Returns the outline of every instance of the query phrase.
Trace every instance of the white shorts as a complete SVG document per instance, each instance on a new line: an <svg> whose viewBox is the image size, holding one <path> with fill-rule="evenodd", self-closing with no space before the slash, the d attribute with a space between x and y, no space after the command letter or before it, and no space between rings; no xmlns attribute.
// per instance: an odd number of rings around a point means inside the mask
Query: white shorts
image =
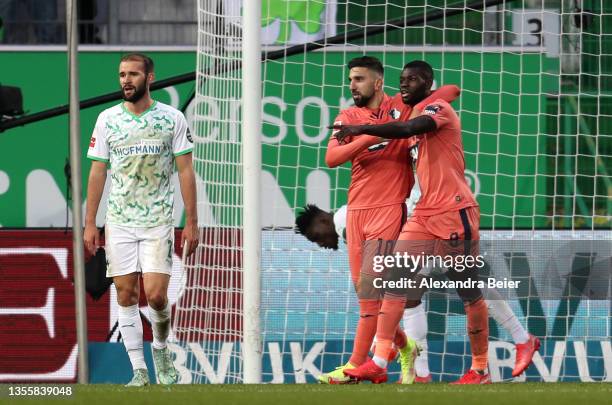
<svg viewBox="0 0 612 405"><path fill-rule="evenodd" d="M131 227L112 224L105 224L105 246L107 261L106 277L114 277L138 272L147 273L151 272L172 275L172 261L174 245L174 225L165 225L154 227Z"/></svg>

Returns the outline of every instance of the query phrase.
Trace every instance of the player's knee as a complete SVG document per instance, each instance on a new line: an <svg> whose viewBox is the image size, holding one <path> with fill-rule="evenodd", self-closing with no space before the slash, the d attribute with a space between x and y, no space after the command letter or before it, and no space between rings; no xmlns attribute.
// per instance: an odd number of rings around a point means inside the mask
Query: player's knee
<svg viewBox="0 0 612 405"><path fill-rule="evenodd" d="M154 291L156 292L151 292L147 295L147 299L149 306L156 310L163 310L166 306L167 301L167 297L162 293L158 291Z"/></svg>
<svg viewBox="0 0 612 405"><path fill-rule="evenodd" d="M117 301L119 305L125 307L134 305L138 304L139 297L138 292L131 289L121 288L117 288Z"/></svg>

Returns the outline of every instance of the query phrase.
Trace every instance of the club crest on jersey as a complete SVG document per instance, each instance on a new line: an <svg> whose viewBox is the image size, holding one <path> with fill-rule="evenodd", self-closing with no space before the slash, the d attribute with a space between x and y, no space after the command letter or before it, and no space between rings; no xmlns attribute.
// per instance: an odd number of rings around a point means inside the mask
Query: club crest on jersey
<svg viewBox="0 0 612 405"><path fill-rule="evenodd" d="M424 111L425 113L430 115L434 115L443 108L439 105L430 105L426 107Z"/></svg>
<svg viewBox="0 0 612 405"><path fill-rule="evenodd" d="M393 109L389 111L389 115L394 119L396 120L399 119L401 114L399 110L394 108L395 109Z"/></svg>
<svg viewBox="0 0 612 405"><path fill-rule="evenodd" d="M372 152L380 150L386 147L389 142L390 141L385 141L378 144L368 147L368 151Z"/></svg>
<svg viewBox="0 0 612 405"><path fill-rule="evenodd" d="M96 138L95 137L91 137L91 138L90 142L89 147L92 148L94 147L96 142Z"/></svg>

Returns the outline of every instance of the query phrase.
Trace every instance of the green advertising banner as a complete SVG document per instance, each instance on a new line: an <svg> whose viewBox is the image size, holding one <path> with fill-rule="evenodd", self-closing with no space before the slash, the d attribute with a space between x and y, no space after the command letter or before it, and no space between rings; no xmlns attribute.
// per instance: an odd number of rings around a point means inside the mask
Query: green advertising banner
<svg viewBox="0 0 612 405"><path fill-rule="evenodd" d="M453 103L462 120L467 169L466 175L481 205L482 228L529 228L546 226L547 174L545 139L546 127L542 112L546 111L544 92L553 90L556 62L539 54L432 52L424 56L436 68L436 84L458 84L462 89L461 97ZM351 98L346 83L346 61L360 53L316 52L267 63L264 70L263 125L264 203L263 226L292 226L295 210L310 201L332 210L345 203L350 174L348 168L328 169L324 161L329 126L341 107L349 107ZM0 133L0 225L6 227L28 227L65 226L67 183L64 169L68 155L68 117L62 116ZM67 103L67 56L60 52L2 52L0 67L1 84L22 87L25 108L30 113ZM80 54L80 95L84 99L117 90L119 52L85 52ZM149 52L156 62L156 78L161 79L195 70L195 54L191 52ZM423 58L423 54L394 53L369 52L382 59L388 68L386 72L386 91L395 94L401 66L409 59ZM84 188L90 163L84 158L97 114L110 104L81 111L83 182ZM154 98L180 108L186 103L194 87L194 82L154 92ZM175 220L180 224L183 205L178 205Z"/></svg>

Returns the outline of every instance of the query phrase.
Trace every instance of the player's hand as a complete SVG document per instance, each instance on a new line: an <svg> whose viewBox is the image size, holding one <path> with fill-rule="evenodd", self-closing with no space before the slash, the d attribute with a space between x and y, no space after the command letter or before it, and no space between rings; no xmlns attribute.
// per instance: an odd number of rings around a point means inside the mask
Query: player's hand
<svg viewBox="0 0 612 405"><path fill-rule="evenodd" d="M339 143L343 143L346 138L350 136L357 136L362 133L361 126L357 125L332 125L327 128L334 130L333 137L337 139Z"/></svg>
<svg viewBox="0 0 612 405"><path fill-rule="evenodd" d="M100 235L98 230L95 224L86 224L84 231L84 236L83 236L85 248L94 256L100 245Z"/></svg>
<svg viewBox="0 0 612 405"><path fill-rule="evenodd" d="M187 222L182 232L181 237L181 245L184 249L186 241L188 244L188 250L186 255L189 256L195 251L198 245L199 240L198 235L198 230L197 223L193 222Z"/></svg>

